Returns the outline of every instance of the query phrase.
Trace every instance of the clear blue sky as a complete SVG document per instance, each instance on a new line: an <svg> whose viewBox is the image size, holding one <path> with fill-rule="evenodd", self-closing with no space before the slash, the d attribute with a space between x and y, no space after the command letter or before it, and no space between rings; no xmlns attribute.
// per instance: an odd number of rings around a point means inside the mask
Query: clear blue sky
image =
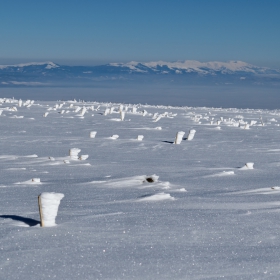
<svg viewBox="0 0 280 280"><path fill-rule="evenodd" d="M162 60L171 61L191 59L202 61L220 60L218 61L241 60L258 65L280 68L280 0L152 0L38 0L0 0L0 64L50 60L62 64L81 65L94 65L106 62L124 62L132 60L141 61Z"/></svg>

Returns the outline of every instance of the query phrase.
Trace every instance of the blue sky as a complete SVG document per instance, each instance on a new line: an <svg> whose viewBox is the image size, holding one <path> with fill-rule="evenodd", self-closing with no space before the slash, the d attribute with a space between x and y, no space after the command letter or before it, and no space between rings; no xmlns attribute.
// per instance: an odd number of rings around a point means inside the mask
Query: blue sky
<svg viewBox="0 0 280 280"><path fill-rule="evenodd" d="M80 65L92 65L113 62L164 60L168 61L185 60L189 59L203 61L220 60L218 61L241 60L258 65L280 68L280 0L273 0L162 0L66 0L47 1L29 0L2 0L0 4L0 63L5 64L22 62L50 60L61 64Z"/></svg>

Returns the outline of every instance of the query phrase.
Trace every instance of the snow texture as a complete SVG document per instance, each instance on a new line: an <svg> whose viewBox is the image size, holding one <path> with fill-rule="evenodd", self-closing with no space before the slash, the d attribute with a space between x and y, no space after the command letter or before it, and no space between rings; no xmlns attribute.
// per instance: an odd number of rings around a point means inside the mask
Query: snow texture
<svg viewBox="0 0 280 280"><path fill-rule="evenodd" d="M280 211L280 196L279 169L280 110L239 109L229 108L150 106L152 105L88 102L79 100L49 101L19 100L2 97L0 101L0 193L0 279L71 279L263 279L280 279L279 263L280 233L279 215ZM38 207L38 195L42 194L43 200L50 201L48 196L58 197L44 193L60 193L65 195L59 206L58 215L54 221L60 198L52 205L52 219L45 218L51 227L41 228ZM183 137L180 145L172 145L177 131L197 130L192 142ZM124 121L111 121L113 117L120 119L119 107L126 113ZM97 132L95 138L88 137L93 130ZM153 121L160 115L159 126ZM84 118L77 116L84 109ZM142 141L138 141L138 135L143 135ZM244 129L247 123L251 129ZM107 115L103 114L108 109Z"/></svg>

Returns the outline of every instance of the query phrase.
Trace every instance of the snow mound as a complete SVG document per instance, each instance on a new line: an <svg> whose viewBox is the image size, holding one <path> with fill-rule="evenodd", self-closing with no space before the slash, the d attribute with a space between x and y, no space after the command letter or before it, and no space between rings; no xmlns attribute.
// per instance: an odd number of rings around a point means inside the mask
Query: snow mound
<svg viewBox="0 0 280 280"><path fill-rule="evenodd" d="M145 201L149 202L156 201L171 200L175 200L175 198L170 195L170 194L162 192L163 193L159 193L154 195L149 196L139 199L139 201Z"/></svg>
<svg viewBox="0 0 280 280"><path fill-rule="evenodd" d="M42 184L42 183L39 178L35 178L22 182L18 182L14 184L18 185L38 185Z"/></svg>
<svg viewBox="0 0 280 280"><path fill-rule="evenodd" d="M206 176L204 177L219 177L228 176L235 175L234 171L222 171L224 172L217 173L212 175Z"/></svg>
<svg viewBox="0 0 280 280"><path fill-rule="evenodd" d="M254 167L254 163L250 162L247 163L242 167L238 169L243 170L250 170L254 169L253 165Z"/></svg>
<svg viewBox="0 0 280 280"><path fill-rule="evenodd" d="M97 183L103 186L103 187L118 188L128 188L139 187L143 187L144 184L149 184L144 186L148 187L151 186L155 185L152 183L158 183L158 178L160 177L154 174L149 176L145 175L129 177L119 179L115 179L107 181L99 181L101 182L95 181L91 181L91 183Z"/></svg>

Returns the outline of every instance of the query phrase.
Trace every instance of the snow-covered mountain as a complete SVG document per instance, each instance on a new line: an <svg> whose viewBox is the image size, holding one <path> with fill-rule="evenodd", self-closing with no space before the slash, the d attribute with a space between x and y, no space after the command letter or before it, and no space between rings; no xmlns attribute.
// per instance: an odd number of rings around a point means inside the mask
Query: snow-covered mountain
<svg viewBox="0 0 280 280"><path fill-rule="evenodd" d="M23 85L47 85L60 84L83 83L87 84L106 80L117 81L141 81L144 79L147 81L166 80L199 84L221 84L252 83L274 83L280 81L280 70L266 67L260 67L240 61L218 62L219 61L207 62L202 62L190 60L185 61L169 62L162 61L148 62L137 62L133 61L126 63L111 63L103 65L93 66L73 66L59 65L50 61L46 62L38 62L10 65L0 65L0 86Z"/></svg>
<svg viewBox="0 0 280 280"><path fill-rule="evenodd" d="M14 68L21 69L27 67L43 66L46 69L50 69L59 67L58 65L54 63L49 61L50 62L35 62L25 63L13 65L0 65L0 69L16 69Z"/></svg>
<svg viewBox="0 0 280 280"><path fill-rule="evenodd" d="M275 70L265 67L260 67L240 61L218 62L219 61L207 62L201 62L193 60L188 60L184 61L170 62L160 61L143 63L139 62L119 63L110 63L111 66L127 68L134 72L146 73L150 71L150 70L156 72L163 74L173 73L180 74L196 73L206 75L214 75L218 73L227 74L231 74L243 72L253 74L280 74L280 70Z"/></svg>

